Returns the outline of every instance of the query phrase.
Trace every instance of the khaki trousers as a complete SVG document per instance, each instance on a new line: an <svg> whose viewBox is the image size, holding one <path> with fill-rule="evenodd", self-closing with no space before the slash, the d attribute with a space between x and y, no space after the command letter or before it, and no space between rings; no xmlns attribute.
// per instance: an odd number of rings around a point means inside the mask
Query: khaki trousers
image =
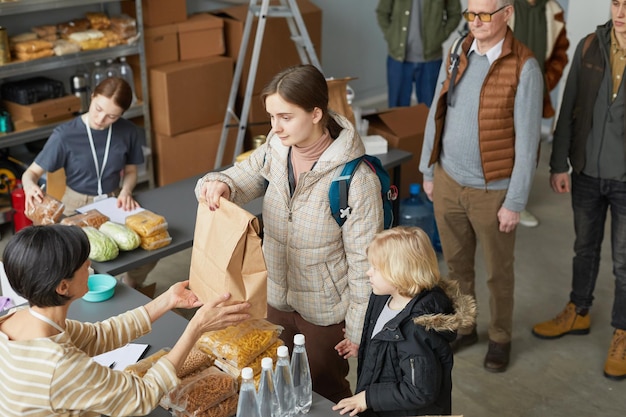
<svg viewBox="0 0 626 417"><path fill-rule="evenodd" d="M514 301L514 256L515 230L510 233L500 232L497 214L506 196L506 190L489 190L464 187L455 182L438 164L435 166L433 200L436 220L439 231L444 256L448 269L449 279L458 281L462 292L475 297L475 259L477 243L480 242L483 252L487 277L486 282L489 292L490 318L488 332L490 340L499 343L509 343L512 337L512 320ZM460 329L459 334L468 334L473 329Z"/></svg>

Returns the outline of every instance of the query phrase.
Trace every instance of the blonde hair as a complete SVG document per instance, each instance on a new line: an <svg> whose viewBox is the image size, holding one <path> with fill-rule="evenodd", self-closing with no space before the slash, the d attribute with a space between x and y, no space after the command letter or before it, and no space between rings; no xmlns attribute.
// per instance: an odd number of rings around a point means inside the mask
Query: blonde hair
<svg viewBox="0 0 626 417"><path fill-rule="evenodd" d="M368 247L367 252L368 259L371 265L380 272L381 276L395 287L400 295L413 298L423 290L431 289L437 285L441 278L436 254L426 233L418 227L411 227L400 226L378 233Z"/></svg>

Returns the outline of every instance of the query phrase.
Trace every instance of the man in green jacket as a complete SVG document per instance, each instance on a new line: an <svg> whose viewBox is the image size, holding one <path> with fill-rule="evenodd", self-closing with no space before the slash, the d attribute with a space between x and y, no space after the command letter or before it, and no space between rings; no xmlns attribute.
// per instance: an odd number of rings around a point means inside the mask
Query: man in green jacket
<svg viewBox="0 0 626 417"><path fill-rule="evenodd" d="M387 75L389 107L410 106L414 84L417 101L430 106L433 100L438 74L442 61L442 45L456 28L461 18L461 5L459 0L380 0L376 10L378 22L388 44Z"/></svg>

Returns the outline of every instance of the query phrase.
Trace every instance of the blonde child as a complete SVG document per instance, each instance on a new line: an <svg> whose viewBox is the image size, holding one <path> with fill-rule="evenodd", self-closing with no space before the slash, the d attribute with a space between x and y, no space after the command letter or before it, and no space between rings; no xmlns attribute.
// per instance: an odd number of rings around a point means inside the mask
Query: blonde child
<svg viewBox="0 0 626 417"><path fill-rule="evenodd" d="M472 297L461 295L454 283L441 279L436 255L425 232L416 227L398 227L378 233L367 249L370 267L367 273L372 289L364 324L363 335L358 350L358 362L356 395L341 400L333 408L343 414L366 416L377 416L416 415L449 415L451 411L451 400L453 356L450 346L456 335L456 329L474 322L477 308ZM346 339L336 346L337 352L345 358L357 355L355 346Z"/></svg>

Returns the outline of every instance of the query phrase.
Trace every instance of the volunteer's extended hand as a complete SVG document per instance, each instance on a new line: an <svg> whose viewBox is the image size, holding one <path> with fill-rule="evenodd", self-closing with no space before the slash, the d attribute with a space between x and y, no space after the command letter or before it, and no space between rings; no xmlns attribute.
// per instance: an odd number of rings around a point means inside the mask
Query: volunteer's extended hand
<svg viewBox="0 0 626 417"><path fill-rule="evenodd" d="M230 190L229 186L225 183L221 181L206 181L202 186L200 194L200 197L205 200L210 210L213 211L219 208L219 202L220 196L230 201Z"/></svg>

